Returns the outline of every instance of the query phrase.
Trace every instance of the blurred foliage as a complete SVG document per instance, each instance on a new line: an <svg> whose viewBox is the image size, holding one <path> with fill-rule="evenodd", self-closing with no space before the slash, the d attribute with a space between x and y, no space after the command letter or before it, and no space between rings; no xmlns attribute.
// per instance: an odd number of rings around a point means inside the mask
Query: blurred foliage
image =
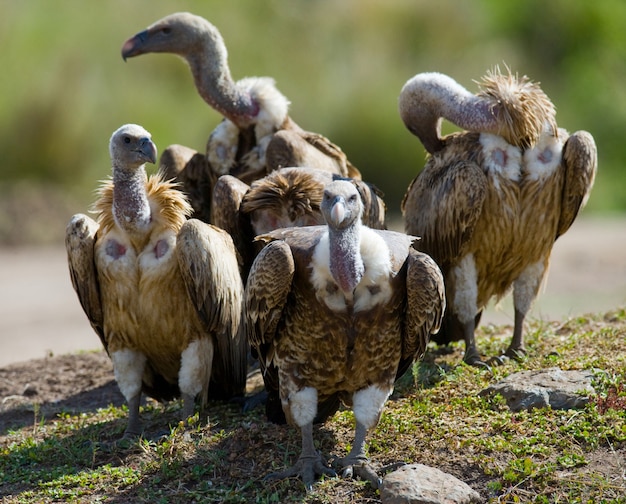
<svg viewBox="0 0 626 504"><path fill-rule="evenodd" d="M402 195L423 164L425 154L420 142L404 128L397 111L397 96L405 81L420 71L446 72L473 92L477 88L474 82L495 65L509 65L513 71L539 82L557 106L559 125L569 130L586 129L594 135L599 149L599 171L588 212L626 211L626 174L619 161L626 156L626 145L619 136L626 121L626 1L589 2L582 0L441 0L435 3L428 0L239 0L233 3L216 0L172 0L86 2L69 0L63 2L2 0L0 4L0 59L3 77L0 81L0 199L18 199L24 182L67 197L79 210L85 211L98 181L110 173L107 145L111 132L124 122L137 122L150 130L161 152L170 143L180 143L201 150L220 117L199 98L186 65L173 55L147 55L124 62L119 54L123 41L159 18L177 10L188 10L207 18L219 28L227 44L233 78L264 74L274 77L280 90L291 100L291 115L303 128L324 134L340 145L367 180L383 189L390 213L398 213Z"/></svg>

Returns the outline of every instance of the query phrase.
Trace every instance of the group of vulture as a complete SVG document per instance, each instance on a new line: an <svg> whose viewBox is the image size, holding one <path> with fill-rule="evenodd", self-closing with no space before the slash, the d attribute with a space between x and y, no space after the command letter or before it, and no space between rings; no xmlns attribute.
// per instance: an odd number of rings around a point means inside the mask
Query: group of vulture
<svg viewBox="0 0 626 504"><path fill-rule="evenodd" d="M115 379L129 406L125 438L140 435L139 405L142 392L161 401L182 397L184 418L193 414L195 402L244 396L249 359L257 359L264 381L267 420L295 424L302 432L302 453L293 467L270 475L276 479L299 475L309 489L318 475L336 474L313 445L313 423L323 422L343 404L353 409L356 425L354 444L347 456L335 462L345 475L356 474L378 486L381 480L365 454L366 433L376 426L396 381L425 353L430 338L440 344L464 339L466 364L487 366L476 346L474 332L486 303L513 290L515 317L512 341L504 355L520 359L524 354L523 321L547 273L551 249L557 238L565 233L588 198L596 174L597 158L593 137L583 130L570 135L556 125L554 105L537 84L510 73L488 72L475 95L441 73L420 73L407 81L399 95L399 113L409 131L418 137L428 152L426 164L409 186L402 204L405 233L386 230L385 207L380 190L364 181L341 149L322 135L302 130L288 114L289 103L269 77L231 79L225 44L217 28L200 16L177 12L158 21L122 44L123 59L150 53L173 53L187 61L199 95L224 118L208 138L205 154L174 144L161 155L158 173L148 176L144 165L157 162L157 150L149 132L134 123L119 127L109 141L113 176L101 185L93 210L95 219L76 213L66 228L66 242L71 279L85 313L112 361ZM462 131L441 137L443 118L457 125Z"/></svg>

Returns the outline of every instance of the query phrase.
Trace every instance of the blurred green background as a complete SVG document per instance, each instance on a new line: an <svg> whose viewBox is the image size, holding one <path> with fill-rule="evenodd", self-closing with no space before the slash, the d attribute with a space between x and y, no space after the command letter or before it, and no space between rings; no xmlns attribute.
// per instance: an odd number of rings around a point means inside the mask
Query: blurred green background
<svg viewBox="0 0 626 504"><path fill-rule="evenodd" d="M397 111L397 96L404 82L420 71L439 71L450 75L473 92L476 80L496 65L506 65L540 83L557 107L559 125L571 131L586 129L595 136L599 153L599 173L586 213L605 214L626 211L625 129L626 115L626 2L620 0L587 1L583 0L261 0L105 1L0 0L0 244L62 243L64 226L73 212L86 211L98 182L110 173L107 145L111 133L124 122L137 122L151 131L160 152L170 143L180 143L201 150L220 117L199 98L185 63L174 55L148 55L123 62L119 50L126 39L159 18L174 11L187 10L206 17L219 28L227 44L233 78L263 74L274 77L280 90L291 100L291 116L305 129L322 133L341 146L366 179L384 191L390 214L398 214L403 193L423 165L425 154L419 141L404 128Z"/></svg>

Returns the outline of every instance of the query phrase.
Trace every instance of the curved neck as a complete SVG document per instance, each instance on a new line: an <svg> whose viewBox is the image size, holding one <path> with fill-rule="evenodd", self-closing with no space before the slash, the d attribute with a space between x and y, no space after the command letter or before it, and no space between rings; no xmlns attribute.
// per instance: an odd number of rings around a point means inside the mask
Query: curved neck
<svg viewBox="0 0 626 504"><path fill-rule="evenodd" d="M151 222L151 215L149 203L146 191L147 176L144 166L130 170L113 166L113 215L118 226L128 232L133 233L144 231Z"/></svg>
<svg viewBox="0 0 626 504"><path fill-rule="evenodd" d="M210 106L241 128L248 127L259 112L259 106L249 93L238 88L231 76L228 65L226 51L224 46L223 50L215 50L209 49L185 56L191 70L198 93ZM215 41L208 41L207 46L215 44Z"/></svg>
<svg viewBox="0 0 626 504"><path fill-rule="evenodd" d="M466 130L496 133L501 129L493 109L497 103L487 98L474 95L448 76L436 73L419 74L407 82L401 92L399 103L401 117L410 131L419 137L427 151L432 153L444 147L441 138L441 121L445 119Z"/></svg>
<svg viewBox="0 0 626 504"><path fill-rule="evenodd" d="M418 74L407 82L401 92L399 102L400 114L408 129L420 138L427 150L432 153L443 148L440 130L442 117L467 131L490 133L501 136L510 144L523 148L531 147L548 127L556 136L555 107L539 86L531 82L525 77L519 78L511 74L505 75L495 72L487 75L480 84L482 91L475 96L447 75L435 73Z"/></svg>
<svg viewBox="0 0 626 504"><path fill-rule="evenodd" d="M351 294L362 279L364 272L364 266L360 251L360 226L357 224L341 230L337 230L329 227L330 271L334 279L343 292L347 294Z"/></svg>

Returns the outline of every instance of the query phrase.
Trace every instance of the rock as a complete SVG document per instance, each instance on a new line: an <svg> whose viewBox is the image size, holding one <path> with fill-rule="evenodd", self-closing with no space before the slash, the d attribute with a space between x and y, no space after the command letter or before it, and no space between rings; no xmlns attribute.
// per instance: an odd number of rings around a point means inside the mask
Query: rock
<svg viewBox="0 0 626 504"><path fill-rule="evenodd" d="M459 504L481 502L480 495L465 483L452 476L438 469L419 464L403 465L400 469L388 474L384 477L381 492L381 504Z"/></svg>
<svg viewBox="0 0 626 504"><path fill-rule="evenodd" d="M25 386L23 390L22 395L27 397L31 397L38 394L38 391L36 387L30 383Z"/></svg>
<svg viewBox="0 0 626 504"><path fill-rule="evenodd" d="M527 410L549 406L554 409L569 409L583 407L589 400L588 396L596 393L591 383L594 373L589 370L576 370L564 371L559 368L550 368L545 370L527 371L512 374L495 384L488 387L479 393L483 396L498 393L504 397L511 411Z"/></svg>

